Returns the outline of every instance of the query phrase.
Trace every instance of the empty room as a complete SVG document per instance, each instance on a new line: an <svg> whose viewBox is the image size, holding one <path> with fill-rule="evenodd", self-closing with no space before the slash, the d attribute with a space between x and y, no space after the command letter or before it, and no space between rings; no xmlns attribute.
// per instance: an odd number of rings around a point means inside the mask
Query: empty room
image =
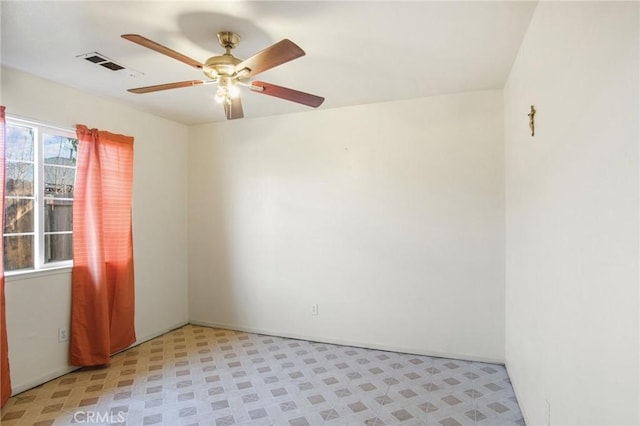
<svg viewBox="0 0 640 426"><path fill-rule="evenodd" d="M640 2L627 1L1 1L0 107L3 228L0 291L0 424L5 425L441 425L640 426Z"/></svg>

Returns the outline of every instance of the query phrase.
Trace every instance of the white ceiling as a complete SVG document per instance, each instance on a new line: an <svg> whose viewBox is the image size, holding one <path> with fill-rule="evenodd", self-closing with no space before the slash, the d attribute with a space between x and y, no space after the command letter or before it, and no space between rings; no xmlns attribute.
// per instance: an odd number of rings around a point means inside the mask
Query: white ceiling
<svg viewBox="0 0 640 426"><path fill-rule="evenodd" d="M200 61L223 52L217 42L216 33L225 29L241 35L241 44L232 53L243 60L283 38L290 38L307 52L305 56L258 75L261 80L326 97L321 109L503 87L535 7L535 2L484 2L480 1L402 2L285 1L281 2L156 1L1 1L1 61L4 65L97 95L126 102L139 109L187 124L224 121L223 109L213 101L215 86L207 85L139 95L128 93L127 88L204 78L199 70L121 38L120 34L137 33ZM308 110L308 107L244 90L242 95L245 117L257 117ZM111 71L76 57L94 50L141 74L133 76L127 71Z"/></svg>

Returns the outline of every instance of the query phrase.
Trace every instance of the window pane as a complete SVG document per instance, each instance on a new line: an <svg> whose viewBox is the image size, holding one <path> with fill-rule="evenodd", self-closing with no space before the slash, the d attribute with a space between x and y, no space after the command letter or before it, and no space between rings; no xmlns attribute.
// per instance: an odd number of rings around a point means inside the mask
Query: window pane
<svg viewBox="0 0 640 426"><path fill-rule="evenodd" d="M16 236L4 237L4 252L5 270L8 271L22 269L33 268L33 235L26 235L24 236Z"/></svg>
<svg viewBox="0 0 640 426"><path fill-rule="evenodd" d="M19 233L34 232L34 201L29 199L5 199L5 226L4 233L8 234L13 233Z"/></svg>
<svg viewBox="0 0 640 426"><path fill-rule="evenodd" d="M4 221L5 263L7 271L25 269L39 270L46 263L72 260L73 201L78 143L74 132L51 128L34 123L25 122L7 117L5 148L5 210L2 217Z"/></svg>
<svg viewBox="0 0 640 426"><path fill-rule="evenodd" d="M50 135L45 134L43 138L44 146L44 160L45 164L55 164L60 165L75 166L77 157L77 139L60 136Z"/></svg>
<svg viewBox="0 0 640 426"><path fill-rule="evenodd" d="M73 203L71 200L63 200L52 198L47 198L45 205L45 232L49 232L72 231Z"/></svg>
<svg viewBox="0 0 640 426"><path fill-rule="evenodd" d="M45 234L45 263L55 262L59 261L70 260L72 259L72 234Z"/></svg>
<svg viewBox="0 0 640 426"><path fill-rule="evenodd" d="M44 166L45 192L45 197L53 197L72 198L73 194L75 175L75 168L52 166Z"/></svg>
<svg viewBox="0 0 640 426"><path fill-rule="evenodd" d="M6 128L6 158L14 160L33 161L34 157L33 129L27 127L8 125Z"/></svg>
<svg viewBox="0 0 640 426"><path fill-rule="evenodd" d="M8 161L6 165L6 189L5 196L33 196L34 184L34 166L32 163L16 162L10 162Z"/></svg>

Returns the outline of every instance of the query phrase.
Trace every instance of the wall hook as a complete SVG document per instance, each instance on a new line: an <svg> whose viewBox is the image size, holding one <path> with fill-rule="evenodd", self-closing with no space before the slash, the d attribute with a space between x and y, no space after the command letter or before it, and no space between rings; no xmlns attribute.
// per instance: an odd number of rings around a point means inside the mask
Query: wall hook
<svg viewBox="0 0 640 426"><path fill-rule="evenodd" d="M536 111L533 105L531 105L529 115L528 113L529 121L529 126L531 130L531 136L534 136L535 132L535 123L534 119L536 112Z"/></svg>

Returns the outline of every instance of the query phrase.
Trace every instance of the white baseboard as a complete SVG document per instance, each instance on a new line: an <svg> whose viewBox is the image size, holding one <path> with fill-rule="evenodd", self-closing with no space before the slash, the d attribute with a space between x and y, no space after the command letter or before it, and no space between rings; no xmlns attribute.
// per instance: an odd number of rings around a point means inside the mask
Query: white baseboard
<svg viewBox="0 0 640 426"><path fill-rule="evenodd" d="M12 396L15 396L21 393L55 379L76 370L81 367L69 366L69 367L56 370L44 376L20 385L12 386Z"/></svg>
<svg viewBox="0 0 640 426"><path fill-rule="evenodd" d="M123 350L127 350L131 348L139 345L160 336L182 327L189 324L189 321L183 321L173 325L169 327L153 333L148 334L142 337L138 337L135 343L129 347Z"/></svg>
<svg viewBox="0 0 640 426"><path fill-rule="evenodd" d="M379 350L437 357L504 365L504 360L492 358L482 357L466 354L431 351L425 350L421 348L390 346L371 342L349 341L322 336L322 337L285 332L278 330L271 330L245 326L234 324L229 324L191 319L189 323L195 325L233 330L266 335L297 339L311 341L348 346Z"/></svg>
<svg viewBox="0 0 640 426"><path fill-rule="evenodd" d="M12 396L14 396L55 379L81 368L76 366L68 366L68 367L55 370L47 375L38 378L21 384L12 386ZM160 331L148 334L142 337L138 337L135 343L129 347L122 350L124 351L137 346L150 340L174 330L189 324L189 322L185 321L167 328Z"/></svg>

